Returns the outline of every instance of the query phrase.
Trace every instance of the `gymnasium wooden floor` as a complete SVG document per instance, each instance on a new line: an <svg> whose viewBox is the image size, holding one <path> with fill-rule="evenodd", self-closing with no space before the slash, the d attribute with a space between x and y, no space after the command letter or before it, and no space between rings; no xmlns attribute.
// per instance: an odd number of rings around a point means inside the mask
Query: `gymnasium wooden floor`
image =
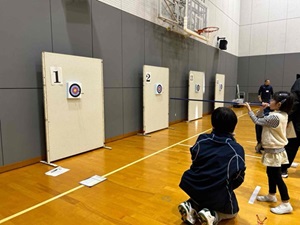
<svg viewBox="0 0 300 225"><path fill-rule="evenodd" d="M169 128L153 133L148 137L135 135L118 141L107 143L113 150L102 149L96 150L55 162L58 165L71 170L55 178L44 174L54 167L40 163L0 174L0 224L11 225L41 225L45 224L66 225L70 224L75 225L119 224L126 225L165 225L182 224L177 208L178 204L189 197L178 187L182 173L191 165L189 147L193 145L199 134L211 131L210 116L204 116L202 119L188 123L184 122L173 125ZM236 131L236 139L245 149L247 167L245 181L236 191L240 207L239 215L233 220L220 222L221 225L256 225L256 214L262 213L267 216L267 225L292 224L300 224L300 190L299 186L300 168L293 168L289 170L289 177L285 179L294 209L293 214L283 215L275 215L270 212L270 207L276 205L254 201L254 205L248 202L256 186L261 186L260 194L266 194L268 190L265 168L260 162L260 155L254 152L255 140L254 125L247 114L245 108L234 108L239 119ZM107 180L91 188L80 185L79 182L96 174L107 178ZM300 162L299 155L294 162Z"/></svg>

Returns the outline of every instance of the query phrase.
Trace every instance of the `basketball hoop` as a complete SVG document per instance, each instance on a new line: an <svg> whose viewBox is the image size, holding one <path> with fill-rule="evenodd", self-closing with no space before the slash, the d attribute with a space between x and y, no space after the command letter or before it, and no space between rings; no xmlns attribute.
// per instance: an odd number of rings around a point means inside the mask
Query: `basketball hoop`
<svg viewBox="0 0 300 225"><path fill-rule="evenodd" d="M205 27L205 28L194 31L200 35L203 33L208 33L215 32L219 30L219 27Z"/></svg>
<svg viewBox="0 0 300 225"><path fill-rule="evenodd" d="M212 27L205 27L201 29L197 30L194 31L199 35L204 36L209 44L211 45L213 44L213 40L216 35L216 34L219 29L219 27L215 27L211 26Z"/></svg>

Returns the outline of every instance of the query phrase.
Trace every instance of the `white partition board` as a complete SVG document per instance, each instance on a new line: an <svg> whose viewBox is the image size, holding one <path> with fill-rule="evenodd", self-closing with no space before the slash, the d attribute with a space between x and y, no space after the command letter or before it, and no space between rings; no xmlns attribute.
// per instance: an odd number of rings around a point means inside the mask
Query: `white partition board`
<svg viewBox="0 0 300 225"><path fill-rule="evenodd" d="M94 149L104 146L104 106L103 83L103 65L101 59L83 57L53 53L43 52L42 56L43 70L44 98L45 118L47 153L47 161L50 162Z"/></svg>
<svg viewBox="0 0 300 225"><path fill-rule="evenodd" d="M148 133L166 128L169 126L169 68L151 66L147 65L144 65L143 70L143 132Z"/></svg>
<svg viewBox="0 0 300 225"><path fill-rule="evenodd" d="M189 94L188 92L189 99L196 99L203 100L204 84L204 80L205 74L204 72L194 71L190 71L189 74ZM197 119L202 118L203 114L203 101L189 101L188 104L188 121L194 120Z"/></svg>
<svg viewBox="0 0 300 225"><path fill-rule="evenodd" d="M216 74L215 83L215 101L220 101L224 101L224 97L225 81L225 75L223 74ZM215 109L219 107L223 107L225 103L215 102L214 106L214 110Z"/></svg>

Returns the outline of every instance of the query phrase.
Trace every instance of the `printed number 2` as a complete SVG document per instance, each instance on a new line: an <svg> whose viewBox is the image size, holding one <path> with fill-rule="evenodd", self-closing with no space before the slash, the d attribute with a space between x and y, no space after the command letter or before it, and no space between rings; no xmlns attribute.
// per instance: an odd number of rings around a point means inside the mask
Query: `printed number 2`
<svg viewBox="0 0 300 225"><path fill-rule="evenodd" d="M152 74L148 73L146 75L146 82L150 82L151 80L151 75Z"/></svg>

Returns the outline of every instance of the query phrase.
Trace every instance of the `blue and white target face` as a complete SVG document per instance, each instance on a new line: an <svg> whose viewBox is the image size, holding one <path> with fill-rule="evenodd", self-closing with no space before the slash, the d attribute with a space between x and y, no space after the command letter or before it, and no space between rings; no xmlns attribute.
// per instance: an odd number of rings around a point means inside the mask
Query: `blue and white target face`
<svg viewBox="0 0 300 225"><path fill-rule="evenodd" d="M68 98L71 99L77 98L81 98L81 83L75 82L68 82L68 91L67 89L68 94Z"/></svg>
<svg viewBox="0 0 300 225"><path fill-rule="evenodd" d="M195 91L197 94L200 90L200 84L195 84Z"/></svg>
<svg viewBox="0 0 300 225"><path fill-rule="evenodd" d="M155 94L162 94L163 88L162 84L156 84L155 87Z"/></svg>

